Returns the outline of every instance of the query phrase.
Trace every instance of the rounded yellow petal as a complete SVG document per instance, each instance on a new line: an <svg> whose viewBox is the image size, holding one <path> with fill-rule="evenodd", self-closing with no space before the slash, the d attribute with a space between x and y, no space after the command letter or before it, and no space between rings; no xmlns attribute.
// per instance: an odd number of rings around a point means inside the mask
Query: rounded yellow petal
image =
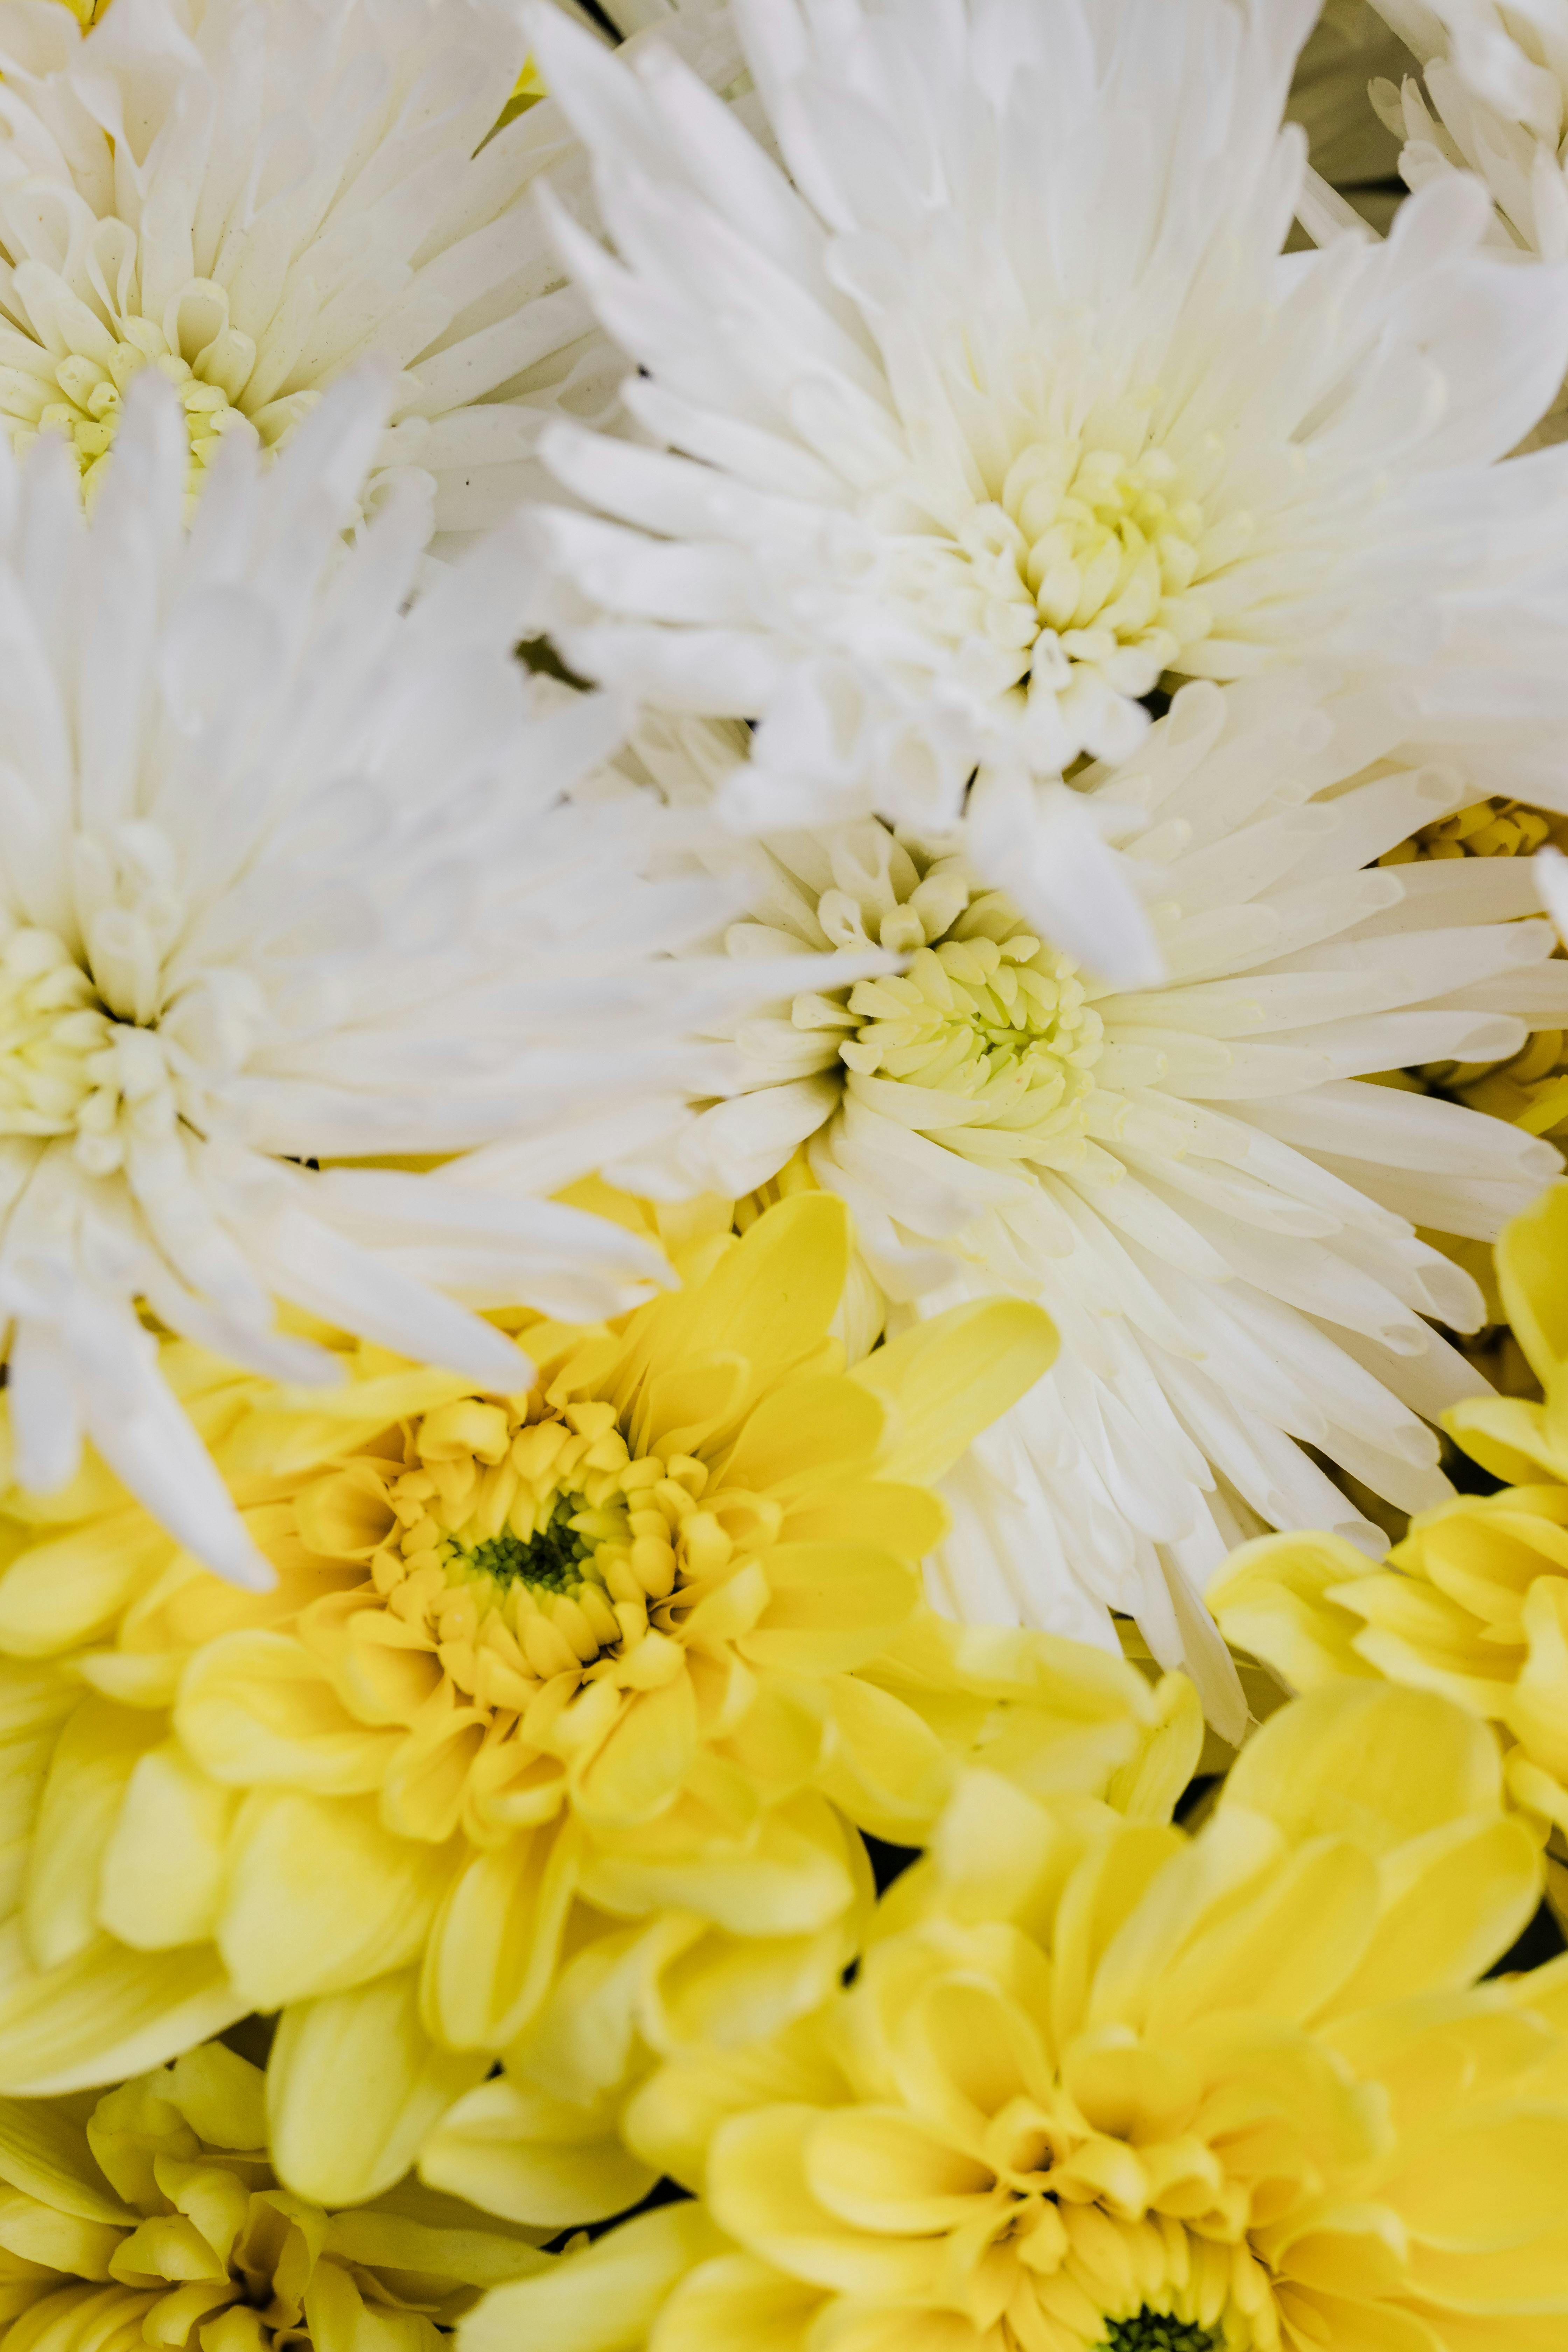
<svg viewBox="0 0 1568 2352"><path fill-rule="evenodd" d="M26 1963L16 1929L0 1930L0 2090L29 2097L77 2090L140 2073L233 2023L250 2006L235 1990L212 1946L202 1945L168 1952L136 1952L101 1938L54 1969L37 1972Z"/></svg>
<svg viewBox="0 0 1568 2352"><path fill-rule="evenodd" d="M322 1665L295 1638L258 1630L227 1634L196 1653L186 1670L175 1715L175 1727L195 1758L213 1778L237 1785L297 1788L351 1794L376 1789L397 1743L397 1733L367 1729L343 1708Z"/></svg>
<svg viewBox="0 0 1568 2352"><path fill-rule="evenodd" d="M570 1822L522 1832L503 1846L474 1856L451 1882L430 1932L424 1960L422 2001L427 2026L452 2048L500 2049L513 2041L543 2000L557 1966L571 1906L577 1893L582 1865L582 1841Z"/></svg>
<svg viewBox="0 0 1568 2352"><path fill-rule="evenodd" d="M97 1917L109 1933L132 1947L150 1949L211 1939L216 1932L225 1885L229 1832L239 1800L237 1792L206 1777L177 1741L166 1740L140 1756L130 1777L103 1857Z"/></svg>
<svg viewBox="0 0 1568 2352"><path fill-rule="evenodd" d="M879 1467L889 1479L932 1484L952 1466L973 1438L1007 1411L1048 1370L1059 1346L1056 1328L1043 1310L1022 1300L998 1297L966 1303L921 1322L866 1357L848 1376L885 1401L892 1413L888 1451Z"/></svg>
<svg viewBox="0 0 1568 2352"><path fill-rule="evenodd" d="M89 1696L67 1722L54 1753L35 1829L24 1892L23 1916L29 1952L38 1967L47 1969L85 1949L97 1931L99 1886L102 1861L136 1765L159 1738L163 1727L158 1716Z"/></svg>
<svg viewBox="0 0 1568 2352"><path fill-rule="evenodd" d="M1442 1825L1384 1863L1383 1914L1360 1964L1331 1998L1331 2012L1341 2013L1412 1994L1472 1983L1511 1946L1536 1911L1544 1882L1540 1849L1519 1820L1482 1818Z"/></svg>
<svg viewBox="0 0 1568 2352"><path fill-rule="evenodd" d="M1224 1789L1222 1806L1241 1805L1275 1820L1293 1841L1328 1832L1345 1835L1376 1854L1466 1814L1499 1809L1501 1787L1500 1760L1495 1738L1483 1724L1436 1695L1381 1685L1341 1685L1316 1691L1272 1717L1239 1756Z"/></svg>
<svg viewBox="0 0 1568 2352"><path fill-rule="evenodd" d="M672 2288L724 2242L701 2205L686 2202L636 2217L587 2246L562 2256L546 2272L494 2291L461 2323L458 2352L517 2352L520 2346L548 2347L550 2352L637 2352Z"/></svg>
<svg viewBox="0 0 1568 2352"><path fill-rule="evenodd" d="M174 1557L177 1547L164 1530L141 1510L129 1510L99 1519L27 1549L0 1574L0 1646L13 1657L30 1658L58 1654L106 1633L130 1600Z"/></svg>
<svg viewBox="0 0 1568 2352"><path fill-rule="evenodd" d="M1335 1588L1373 1572L1372 1563L1351 1545L1325 1533L1265 1536L1237 1549L1204 1595L1227 1642L1270 1666L1295 1692L1305 1692L1335 1680L1373 1678L1376 1672L1352 1646L1362 1622L1331 1597Z"/></svg>
<svg viewBox="0 0 1568 2352"><path fill-rule="evenodd" d="M509 2220L559 2230L609 2218L640 2202L658 2175L621 2146L612 2115L550 2097L501 2076L479 2085L453 2106L420 2148L418 2168L421 2179Z"/></svg>
<svg viewBox="0 0 1568 2352"><path fill-rule="evenodd" d="M1496 1248L1497 1276L1507 1318L1542 1385L1550 1391L1554 1378L1568 1361L1568 1307L1563 1276L1568 1259L1568 1183L1559 1182L1549 1185L1531 1207L1511 1219Z"/></svg>
<svg viewBox="0 0 1568 2352"><path fill-rule="evenodd" d="M231 1841L226 1895L217 1932L218 1947L251 2006L263 2011L366 1981L411 1962L421 1953L452 1872L443 1851L394 1836L382 1826L373 1804L266 1791L252 1794L240 1812Z"/></svg>
<svg viewBox="0 0 1568 2352"><path fill-rule="evenodd" d="M444 2115L487 2071L486 2058L444 2051L432 2042L420 2021L416 1972L405 1970L349 1991L291 2006L283 2014L268 2066L267 2098L274 2165L287 2187L321 2205L358 2204L387 2189L413 2167L420 2147Z"/></svg>

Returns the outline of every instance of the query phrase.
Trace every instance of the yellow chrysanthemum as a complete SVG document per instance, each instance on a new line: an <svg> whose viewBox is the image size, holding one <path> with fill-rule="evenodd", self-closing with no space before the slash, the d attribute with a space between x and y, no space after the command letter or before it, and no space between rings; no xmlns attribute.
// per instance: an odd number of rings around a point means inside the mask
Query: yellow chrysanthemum
<svg viewBox="0 0 1568 2352"><path fill-rule="evenodd" d="M1436 1062L1407 1075L1407 1081L1562 1144L1568 1136L1568 1032L1550 1029L1534 1031L1520 1053L1500 1062ZM1547 843L1562 848L1568 827L1563 818L1496 795L1423 829L1378 861L1384 866L1473 858L1529 858ZM1489 1289L1480 1247L1434 1236Z"/></svg>
<svg viewBox="0 0 1568 2352"><path fill-rule="evenodd" d="M1426 1693L1342 1685L1281 1710L1243 1754L1203 1831L1120 1822L1080 1801L1047 1810L984 1773L962 1788L927 1859L895 1885L858 1979L811 2018L751 2049L674 2062L649 2079L626 2118L629 2138L705 2199L686 2231L684 2265L642 2225L617 2264L616 2232L542 2279L500 2289L464 2324L463 2352L497 2352L531 2340L590 2352L647 2341L656 2352L1557 2352L1568 2324L1568 2239L1561 2207L1568 2149L1568 1962L1523 1979L1476 1985L1535 1903L1539 1857L1524 1829L1503 1813L1496 1743L1464 1712ZM704 2229L729 2240L705 2254Z"/></svg>
<svg viewBox="0 0 1568 2352"><path fill-rule="evenodd" d="M7 2352L123 2352L146 2345L172 2352L270 2352L276 2347L314 2347L314 2352L437 2352L481 2290L547 2267L523 2231L410 2181L356 2210L331 2212L281 2189L268 2157L264 2073L222 2043L208 2043L98 2098L29 2104L0 2099L0 2314Z"/></svg>
<svg viewBox="0 0 1568 2352"><path fill-rule="evenodd" d="M639 2018L657 2008L675 2044L692 2031L745 2032L817 2001L856 1950L870 1893L858 1824L915 1842L945 1802L955 1767L982 1752L1027 1781L1159 1798L1189 1767L1197 1735L1190 1692L1038 1637L949 1629L923 1611L917 1564L945 1527L927 1486L1048 1361L1053 1336L1038 1310L1007 1300L956 1310L846 1371L830 1333L849 1254L843 1208L821 1194L782 1202L736 1240L724 1210L688 1217L684 1288L606 1328L507 1316L538 1370L529 1392L498 1399L346 1341L339 1391L283 1392L174 1347L168 1364L279 1582L264 1597L218 1584L139 1511L101 1496L10 1499L9 1565L0 1576L0 1700L16 1723L10 1965L0 1971L0 2087L31 2094L100 2082L153 2063L248 2010L284 2012L268 2069L273 2147L290 2189L331 2203L375 2194L502 2052L522 2053L563 1971L614 1965ZM613 2089L618 2061L606 2032L568 2087L581 2105ZM576 2111L558 2126L595 2170L601 2122ZM602 2212L626 2202L625 2158L604 2171Z"/></svg>
<svg viewBox="0 0 1568 2352"><path fill-rule="evenodd" d="M1510 1795L1552 1841L1547 1880L1555 1908L1568 1916L1568 1184L1554 1187L1506 1230L1496 1257L1505 1310L1544 1394L1544 1402L1487 1396L1450 1410L1446 1424L1468 1452L1495 1475L1519 1482L1490 1495L1465 1495L1415 1517L1382 1570L1339 1540L1317 1533L1264 1538L1239 1549L1208 1595L1227 1641L1267 1664L1290 1689L1309 1690L1341 1678L1378 1676L1439 1692L1499 1727Z"/></svg>

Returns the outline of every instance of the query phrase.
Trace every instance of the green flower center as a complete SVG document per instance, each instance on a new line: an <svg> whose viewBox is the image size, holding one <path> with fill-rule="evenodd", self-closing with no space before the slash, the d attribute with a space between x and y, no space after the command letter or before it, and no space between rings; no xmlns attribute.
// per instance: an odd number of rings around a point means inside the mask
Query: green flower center
<svg viewBox="0 0 1568 2352"><path fill-rule="evenodd" d="M550 1517L531 1538L523 1538L509 1529L470 1545L455 1539L447 1565L448 1576L482 1575L503 1587L520 1583L535 1592L570 1593L589 1580L603 1584L591 1565L592 1546L571 1525L572 1517L587 1507L581 1496L560 1496Z"/></svg>
<svg viewBox="0 0 1568 2352"><path fill-rule="evenodd" d="M1108 2322L1108 2332L1097 2352L1218 2352L1218 2340L1210 2330L1168 2315L1155 2313L1144 2305L1135 2316Z"/></svg>

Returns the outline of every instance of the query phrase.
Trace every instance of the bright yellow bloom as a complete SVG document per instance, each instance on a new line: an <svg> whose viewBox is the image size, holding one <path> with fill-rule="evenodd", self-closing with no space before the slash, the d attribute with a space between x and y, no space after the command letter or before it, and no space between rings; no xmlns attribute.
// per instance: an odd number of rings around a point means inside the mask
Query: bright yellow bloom
<svg viewBox="0 0 1568 2352"><path fill-rule="evenodd" d="M315 2347L315 2352L436 2352L483 2288L544 2270L548 2262L519 2230L409 2181L357 2210L331 2212L280 2189L268 2158L264 2073L222 2043L208 2043L98 2098L33 2105L0 2099L0 2310L7 2352L125 2352L141 2345L198 2352L269 2352L274 2345Z"/></svg>
<svg viewBox="0 0 1568 2352"><path fill-rule="evenodd" d="M1560 2352L1568 2328L1568 1962L1510 1982L1475 1983L1531 1912L1540 1879L1532 1841L1502 1810L1496 1743L1464 1712L1428 1694L1342 1685L1279 1712L1243 1753L1203 1831L1121 1822L1079 1801L1048 1811L983 1773L962 1789L928 1858L894 1886L858 1978L813 2017L752 2048L673 2062L648 2080L626 2117L630 2140L694 2189L728 2242L704 2258L700 2220L689 2221L684 2271L639 2239L616 2271L616 2232L542 2279L498 2289L464 2325L462 2352L549 2342L552 2352L603 2352L645 2341L660 2352Z"/></svg>
<svg viewBox="0 0 1568 2352"><path fill-rule="evenodd" d="M0 2087L34 2094L100 2082L156 2062L248 2010L283 2012L268 2074L274 2152L289 2188L327 2203L369 2197L398 2177L457 2100L470 2140L511 2131L509 2085L479 2089L497 2053L516 2053L530 2126L542 2095L576 2104L548 2126L600 2183L577 2220L626 2203L626 2157L605 2158L599 2112L619 2076L614 2035L593 2036L574 2081L540 2087L522 2062L562 1977L611 1969L642 2033L749 2032L817 2002L858 1948L870 1889L858 1824L914 1843L941 1811L958 1767L981 1751L1028 1785L1079 1788L1156 1808L1189 1768L1197 1732L1190 1693L1039 1637L942 1627L921 1602L918 1564L946 1524L927 1485L1048 1362L1053 1335L1037 1309L997 1299L933 1320L847 1372L830 1331L849 1255L843 1208L821 1193L781 1203L735 1240L724 1214L688 1218L684 1288L606 1328L508 1316L539 1370L530 1391L500 1400L344 1341L342 1388L294 1395L171 1349L168 1362L279 1583L263 1597L219 1585L123 1498L12 1499L11 1564L0 1578L0 1697L16 1719L15 1916L0 1964ZM511 2218L525 2219L537 2174L512 2179Z"/></svg>
<svg viewBox="0 0 1568 2352"><path fill-rule="evenodd" d="M1534 1032L1520 1053L1502 1062L1428 1064L1415 1074L1426 1088L1562 1143L1568 1132L1568 1032L1544 1030ZM1426 827L1377 861L1384 866L1478 857L1527 859L1548 842L1562 846L1567 828L1562 820L1510 799L1494 796ZM1528 910L1537 911L1531 894Z"/></svg>
<svg viewBox="0 0 1568 2352"><path fill-rule="evenodd" d="M1347 1545L1318 1533L1263 1538L1238 1551L1207 1595L1227 1641L1266 1664L1290 1689L1308 1690L1340 1678L1378 1676L1440 1693L1500 1727L1509 1794L1552 1840L1547 1875L1554 1906L1568 1912L1568 1184L1554 1187L1507 1229L1497 1254L1499 1281L1510 1318L1544 1393L1544 1402L1486 1396L1451 1410L1446 1423L1465 1448L1494 1474L1521 1481L1489 1496L1463 1496L1415 1517L1381 1570Z"/></svg>

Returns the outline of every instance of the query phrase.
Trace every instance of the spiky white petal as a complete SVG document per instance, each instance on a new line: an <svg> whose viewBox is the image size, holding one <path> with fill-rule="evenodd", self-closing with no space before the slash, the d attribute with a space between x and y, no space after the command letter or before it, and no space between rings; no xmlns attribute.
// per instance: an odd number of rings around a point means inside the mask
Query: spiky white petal
<svg viewBox="0 0 1568 2352"><path fill-rule="evenodd" d="M622 719L607 697L537 698L511 651L529 578L516 533L490 540L407 609L425 535L419 497L395 484L352 551L340 541L384 433L385 386L351 380L331 393L269 473L242 446L224 452L189 535L181 527L187 452L175 395L156 378L133 388L108 483L85 523L66 453L45 439L20 468L0 449L0 1286L18 1477L45 1489L70 1476L84 1433L130 1486L216 1569L237 1580L264 1575L200 1443L161 1381L139 1307L208 1349L287 1381L329 1376L332 1359L274 1322L274 1297L396 1352L462 1370L485 1387L515 1388L522 1359L476 1307L531 1299L564 1317L613 1313L665 1276L658 1259L621 1230L527 1194L563 1184L677 1124L695 1062L687 1034L751 977L672 954L722 919L724 889L702 877L648 882L662 819L651 803L612 838L564 795L618 741ZM545 1138L550 1168L488 1170L474 1146L523 1154ZM469 1153L442 1172L316 1163Z"/></svg>
<svg viewBox="0 0 1568 2352"><path fill-rule="evenodd" d="M1170 975L1164 986L1121 993L1077 968L967 866L963 843L868 821L710 851L748 877L752 916L727 935L731 955L747 958L880 945L911 957L904 975L796 992L727 1029L710 1105L676 1150L688 1189L740 1192L763 1184L803 1143L816 1181L845 1197L891 1323L999 1287L1039 1299L1063 1334L1058 1363L953 1474L954 1533L935 1570L933 1595L949 1611L1110 1642L1111 1610L1135 1616L1160 1658L1191 1664L1217 1721L1238 1730L1239 1692L1200 1596L1233 1544L1265 1526L1331 1528L1379 1554L1384 1545L1306 1448L1408 1511L1447 1494L1431 1421L1478 1380L1433 1325L1474 1328L1482 1308L1472 1281L1415 1228L1489 1239L1560 1165L1551 1146L1460 1106L1365 1080L1405 1064L1510 1055L1534 1028L1568 1023L1568 977L1523 863L1474 859L1381 867L1374 862L1423 824L1476 798L1474 777L1410 751L1401 699L1300 672L1291 680L1185 687L1130 766L1089 772L1081 789L1140 812L1131 845ZM633 737L638 754L591 789L714 799L743 744L698 722L659 720Z"/></svg>
<svg viewBox="0 0 1568 2352"><path fill-rule="evenodd" d="M922 825L952 822L975 767L1051 774L1082 751L1123 759L1147 722L1140 700L1163 674L1241 677L1328 655L1367 679L1399 674L1445 730L1554 730L1568 697L1559 653L1568 586L1552 508L1568 488L1568 457L1497 465L1549 404L1568 358L1568 268L1543 268L1528 283L1487 248L1488 205L1457 180L1403 207L1387 245L1349 233L1318 254L1280 257L1301 184L1301 139L1279 120L1314 0L737 0L746 53L784 170L657 39L628 64L545 8L530 16L548 79L589 149L614 255L552 202L562 251L603 321L644 371L624 395L649 446L608 446L578 425L552 425L541 448L561 482L601 516L562 511L547 525L563 593L557 635L573 666L676 711L760 720L754 761L733 788L729 814L743 825L815 824L871 811Z"/></svg>

